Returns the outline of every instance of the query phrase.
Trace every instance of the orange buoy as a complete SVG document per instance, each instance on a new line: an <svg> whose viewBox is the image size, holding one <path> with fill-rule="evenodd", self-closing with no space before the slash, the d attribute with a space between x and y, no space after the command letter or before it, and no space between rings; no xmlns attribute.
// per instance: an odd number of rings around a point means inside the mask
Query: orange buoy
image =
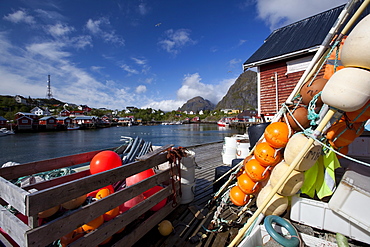
<svg viewBox="0 0 370 247"><path fill-rule="evenodd" d="M38 217L41 218L47 218L53 215L57 212L58 212L58 211L60 207L60 205L56 205L58 206L55 206L39 213L38 212Z"/></svg>
<svg viewBox="0 0 370 247"><path fill-rule="evenodd" d="M79 231L75 230L67 234L60 238L60 243L62 247L66 247L67 246L71 243L78 239L84 235L82 232L77 232Z"/></svg>
<svg viewBox="0 0 370 247"><path fill-rule="evenodd" d="M260 182L265 180L269 177L270 173L269 169L261 165L261 163L255 159L251 159L246 163L244 167L245 171L250 178L254 181L256 182Z"/></svg>
<svg viewBox="0 0 370 247"><path fill-rule="evenodd" d="M350 126L348 126L346 122L342 121L338 122L333 125L327 130L326 137L329 141L330 144L335 148L337 148L347 146L353 142L355 138L356 138L361 135L364 130L364 128L361 123L355 123Z"/></svg>
<svg viewBox="0 0 370 247"><path fill-rule="evenodd" d="M369 118L370 120L370 101L368 101L365 105L358 110L356 111L351 112L347 112L345 113L348 118L351 122L363 122L368 120Z"/></svg>
<svg viewBox="0 0 370 247"><path fill-rule="evenodd" d="M349 148L348 146L346 146L338 148L338 150L341 154L346 155L348 154ZM338 154L336 154L337 158L339 159L343 158L343 156Z"/></svg>
<svg viewBox="0 0 370 247"><path fill-rule="evenodd" d="M266 142L262 142L258 144L257 144L255 148L254 154L255 158L261 165L266 167L269 166L273 166L280 162L281 160L281 153L275 149Z"/></svg>
<svg viewBox="0 0 370 247"><path fill-rule="evenodd" d="M244 193L248 195L253 194L258 192L261 186L260 185L260 184L252 180L247 174L244 173L237 177L237 183L239 187Z"/></svg>
<svg viewBox="0 0 370 247"><path fill-rule="evenodd" d="M77 208L84 203L87 197L87 195L83 195L79 197L71 200L60 205L64 208L69 210Z"/></svg>
<svg viewBox="0 0 370 247"><path fill-rule="evenodd" d="M290 114L290 112L287 112L287 119L290 127L295 131L300 131L301 129L297 123L295 122L297 121L304 129L308 128L310 126L310 122L308 119L308 111L306 107L302 106L297 106L293 111L292 109ZM295 120L293 119L296 119L296 121Z"/></svg>
<svg viewBox="0 0 370 247"><path fill-rule="evenodd" d="M311 80L305 83L302 87L300 91L300 95L302 96L302 102L304 105L308 105L315 95L321 92L328 80L323 78L318 78L311 83ZM323 104L320 95L317 100L315 105L320 108Z"/></svg>
<svg viewBox="0 0 370 247"><path fill-rule="evenodd" d="M250 197L241 190L238 186L234 186L230 191L229 193L230 197L230 199L234 205L239 206L243 206L248 202Z"/></svg>
<svg viewBox="0 0 370 247"><path fill-rule="evenodd" d="M289 128L287 124L283 122L274 122L267 126L264 133L264 136L266 140L272 147L277 148L281 148L285 147L289 139Z"/></svg>
<svg viewBox="0 0 370 247"><path fill-rule="evenodd" d="M89 222L83 225L77 230L78 232L82 231L83 232L88 233L96 229L105 222L104 221L103 215L100 215L100 216Z"/></svg>

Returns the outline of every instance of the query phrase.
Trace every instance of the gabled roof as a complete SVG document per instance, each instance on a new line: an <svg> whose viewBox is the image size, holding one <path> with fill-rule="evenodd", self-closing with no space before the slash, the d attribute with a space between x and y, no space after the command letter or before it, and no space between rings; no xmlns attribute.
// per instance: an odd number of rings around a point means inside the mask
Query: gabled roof
<svg viewBox="0 0 370 247"><path fill-rule="evenodd" d="M6 119L2 116L0 116L0 121L7 121L7 119Z"/></svg>
<svg viewBox="0 0 370 247"><path fill-rule="evenodd" d="M273 31L267 38L264 43L244 64L244 68L255 67L257 62L263 64L263 61L266 60L285 55L293 54L298 52L307 53L311 49L317 48L323 41L339 15L343 9L345 5L340 6L291 24Z"/></svg>
<svg viewBox="0 0 370 247"><path fill-rule="evenodd" d="M39 119L40 120L47 120L51 118L55 119L55 117L51 116L46 116Z"/></svg>

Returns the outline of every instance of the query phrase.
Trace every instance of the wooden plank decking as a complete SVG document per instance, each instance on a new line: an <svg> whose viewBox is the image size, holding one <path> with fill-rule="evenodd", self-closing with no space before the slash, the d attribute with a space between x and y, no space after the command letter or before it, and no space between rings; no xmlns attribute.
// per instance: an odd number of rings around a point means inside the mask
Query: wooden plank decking
<svg viewBox="0 0 370 247"><path fill-rule="evenodd" d="M181 205L165 219L171 221L174 227L174 232L168 236L164 237L160 235L156 227L150 231L134 245L135 247L148 246L160 246L164 247L196 246L200 247L215 246L226 246L237 232L237 229L232 229L229 231L218 233L206 233L207 237L202 239L200 232L205 233L204 228L208 226L214 211L205 206L213 195L213 188L212 184L215 179L215 169L223 165L222 160L222 142L196 146L188 149L195 152L195 161L200 168L196 170L195 174L196 180L194 200L188 204ZM196 218L194 213L201 211L201 214Z"/></svg>

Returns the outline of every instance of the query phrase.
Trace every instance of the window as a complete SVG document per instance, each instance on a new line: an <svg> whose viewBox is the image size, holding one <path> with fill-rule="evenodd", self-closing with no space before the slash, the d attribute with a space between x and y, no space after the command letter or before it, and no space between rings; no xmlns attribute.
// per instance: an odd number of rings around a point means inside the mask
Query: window
<svg viewBox="0 0 370 247"><path fill-rule="evenodd" d="M293 73L305 70L307 68L313 57L314 56L310 56L306 57L289 61L285 64L287 64L287 74L292 73Z"/></svg>

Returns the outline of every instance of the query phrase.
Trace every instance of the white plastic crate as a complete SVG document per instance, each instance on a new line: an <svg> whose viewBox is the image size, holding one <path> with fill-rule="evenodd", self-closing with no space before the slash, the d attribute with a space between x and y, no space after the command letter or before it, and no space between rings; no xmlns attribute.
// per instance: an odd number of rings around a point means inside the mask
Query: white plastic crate
<svg viewBox="0 0 370 247"><path fill-rule="evenodd" d="M292 199L291 213L290 216L291 220L313 227L318 229L325 230L335 233L340 233L355 240L360 241L366 243L370 243L370 233L362 228L353 223L348 219L336 213L329 208L328 203L323 202L305 198L301 198L297 196L293 196Z"/></svg>
<svg viewBox="0 0 370 247"><path fill-rule="evenodd" d="M249 236L245 237L242 241L238 246L239 247L264 246L271 238L270 236L263 225L259 225L253 230ZM331 247L335 247L338 245L337 244L324 240L305 234L301 233L300 235L304 244L304 246L313 247L322 246ZM277 232L282 232L282 235L287 235L288 233L285 229L275 225L274 228Z"/></svg>
<svg viewBox="0 0 370 247"><path fill-rule="evenodd" d="M370 168L363 166L358 166L356 167L352 167L353 170L348 170L344 173L343 177L328 204L329 208L358 226L359 226L368 232L370 232L370 213L369 209L370 201Z"/></svg>

